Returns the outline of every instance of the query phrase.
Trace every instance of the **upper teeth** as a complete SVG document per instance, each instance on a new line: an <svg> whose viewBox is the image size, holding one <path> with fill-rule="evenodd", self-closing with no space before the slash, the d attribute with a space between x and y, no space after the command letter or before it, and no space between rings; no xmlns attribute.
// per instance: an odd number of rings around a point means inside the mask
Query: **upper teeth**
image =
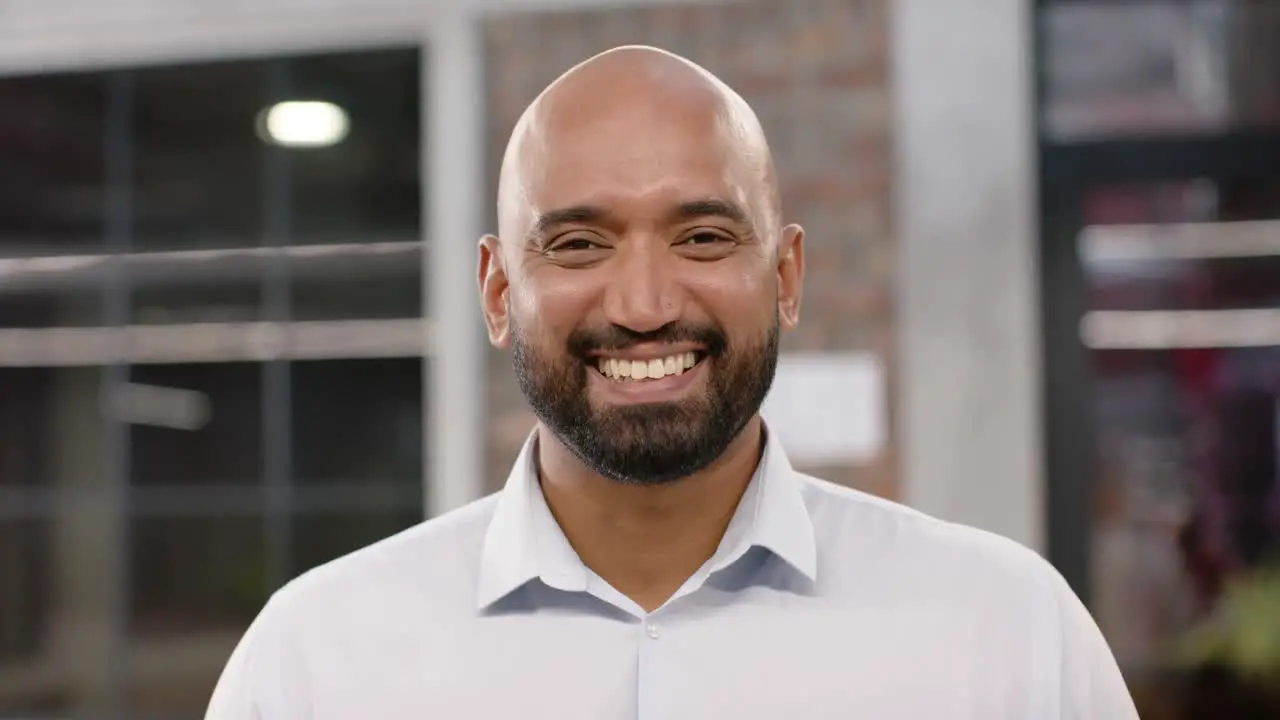
<svg viewBox="0 0 1280 720"><path fill-rule="evenodd" d="M599 358L598 363L599 371L606 376L617 380L630 379L635 380L658 379L668 375L679 375L696 364L697 359L693 351L645 361L614 358Z"/></svg>

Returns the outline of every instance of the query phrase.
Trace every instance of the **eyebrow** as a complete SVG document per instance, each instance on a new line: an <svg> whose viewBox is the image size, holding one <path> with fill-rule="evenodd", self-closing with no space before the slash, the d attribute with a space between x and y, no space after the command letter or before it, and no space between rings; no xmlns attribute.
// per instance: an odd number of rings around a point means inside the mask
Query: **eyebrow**
<svg viewBox="0 0 1280 720"><path fill-rule="evenodd" d="M748 226L754 225L744 209L736 203L720 198L713 197L683 203L676 208L672 215L675 220L692 220L711 217L716 217L730 221L737 224Z"/></svg>
<svg viewBox="0 0 1280 720"><path fill-rule="evenodd" d="M601 208L589 205L581 205L552 210L542 214L538 218L532 231L529 236L534 239L542 237L561 226L571 224L596 224L602 222L609 214Z"/></svg>
<svg viewBox="0 0 1280 720"><path fill-rule="evenodd" d="M535 243L561 226L573 224L600 224L606 222L612 215L602 207L592 205L579 205L547 211L538 217L529 236L530 242ZM721 218L740 225L753 226L752 221L744 209L736 203L718 197L711 197L684 202L679 205L668 215L672 221L685 221L713 217Z"/></svg>

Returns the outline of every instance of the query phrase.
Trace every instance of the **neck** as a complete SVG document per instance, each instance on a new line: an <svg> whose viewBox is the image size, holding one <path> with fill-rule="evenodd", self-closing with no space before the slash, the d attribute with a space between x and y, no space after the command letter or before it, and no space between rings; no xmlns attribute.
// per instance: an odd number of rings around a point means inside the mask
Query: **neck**
<svg viewBox="0 0 1280 720"><path fill-rule="evenodd" d="M714 464L692 476L658 486L629 485L608 479L590 470L550 432L539 432L538 453L541 486L549 508L575 551L589 568L648 612L660 607L715 553L741 498L755 472L761 454L763 435L761 420L756 415Z"/></svg>

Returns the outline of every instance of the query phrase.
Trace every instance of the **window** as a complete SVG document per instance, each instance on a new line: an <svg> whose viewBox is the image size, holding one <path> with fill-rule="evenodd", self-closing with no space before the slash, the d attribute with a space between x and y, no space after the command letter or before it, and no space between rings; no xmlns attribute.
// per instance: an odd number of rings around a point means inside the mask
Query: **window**
<svg viewBox="0 0 1280 720"><path fill-rule="evenodd" d="M1239 128L1273 127L1280 121L1280 95L1277 90L1275 39L1280 36L1280 10L1274 4L1252 0L1192 0L1185 2L1093 2L1086 0L1048 2L1041 16L1045 71L1045 131L1054 141L1160 134L1209 134Z"/></svg>
<svg viewBox="0 0 1280 720"><path fill-rule="evenodd" d="M0 566L0 714L101 714L117 708L132 716L199 717L231 648L272 591L298 573L409 526L422 519L423 397L420 50L412 48L194 64L58 76L0 79L0 261L6 266L0 301ZM88 622L103 633L72 631Z"/></svg>

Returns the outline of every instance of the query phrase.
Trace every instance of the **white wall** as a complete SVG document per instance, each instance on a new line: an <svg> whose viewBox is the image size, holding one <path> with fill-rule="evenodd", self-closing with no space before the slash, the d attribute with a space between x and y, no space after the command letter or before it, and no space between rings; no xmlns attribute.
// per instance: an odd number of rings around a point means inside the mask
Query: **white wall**
<svg viewBox="0 0 1280 720"><path fill-rule="evenodd" d="M897 121L897 212L899 245L900 427L904 500L923 511L1000 533L1043 552L1045 539L1040 396L1035 150L1030 0L896 0L893 43Z"/></svg>

